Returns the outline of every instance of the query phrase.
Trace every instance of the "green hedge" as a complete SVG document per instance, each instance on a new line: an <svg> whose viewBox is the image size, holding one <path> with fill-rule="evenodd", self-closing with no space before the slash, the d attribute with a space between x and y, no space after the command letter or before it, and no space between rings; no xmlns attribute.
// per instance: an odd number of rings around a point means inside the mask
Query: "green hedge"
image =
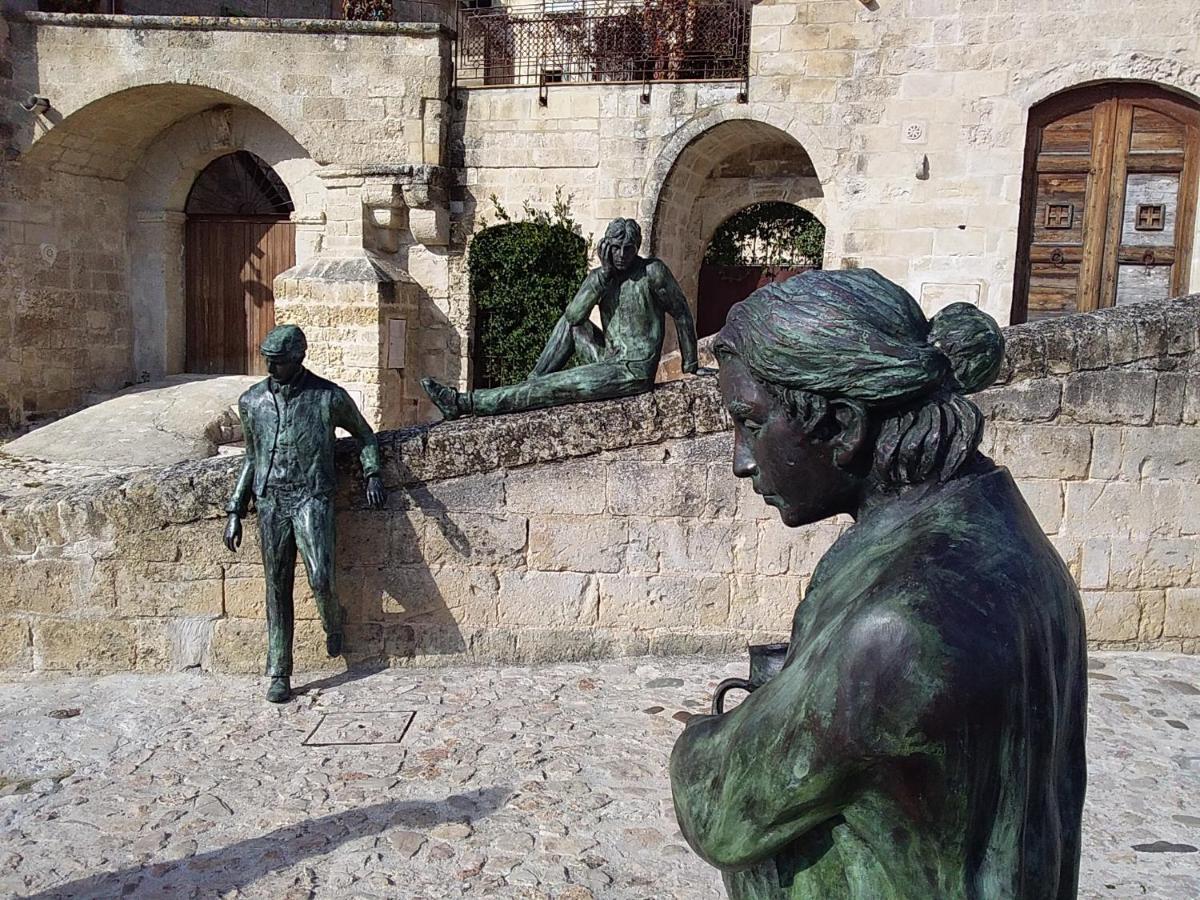
<svg viewBox="0 0 1200 900"><path fill-rule="evenodd" d="M570 228L571 220L559 215L554 221L544 214L535 214L530 221L507 221L479 232L472 240L468 256L469 283L476 310L474 387L488 387L525 380L536 362L553 327L588 271L588 243ZM508 218L498 207L502 219Z"/></svg>

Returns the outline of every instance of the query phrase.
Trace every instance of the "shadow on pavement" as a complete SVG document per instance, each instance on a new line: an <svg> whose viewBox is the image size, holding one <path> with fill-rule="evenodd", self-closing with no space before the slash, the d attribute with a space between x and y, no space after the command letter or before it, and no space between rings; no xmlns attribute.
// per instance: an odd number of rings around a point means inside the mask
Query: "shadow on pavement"
<svg viewBox="0 0 1200 900"><path fill-rule="evenodd" d="M247 887L270 873L295 865L307 858L325 854L350 841L383 833L394 827L425 828L443 822L482 818L503 806L513 790L499 785L436 801L398 800L356 808L277 829L261 836L201 854L168 862L146 864L91 876L26 896L26 900L79 900L83 898L216 896Z"/></svg>
<svg viewBox="0 0 1200 900"><path fill-rule="evenodd" d="M385 663L371 662L371 663L351 665L348 669L342 672L320 678L293 688L292 695L301 695L314 691L332 689L349 683L367 678L388 670L389 666Z"/></svg>

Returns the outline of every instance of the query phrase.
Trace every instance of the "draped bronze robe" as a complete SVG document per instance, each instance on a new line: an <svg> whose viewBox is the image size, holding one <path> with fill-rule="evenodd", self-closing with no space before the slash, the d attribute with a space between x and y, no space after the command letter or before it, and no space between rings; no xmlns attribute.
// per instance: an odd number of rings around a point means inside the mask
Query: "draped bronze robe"
<svg viewBox="0 0 1200 900"><path fill-rule="evenodd" d="M914 501L898 498L861 517L819 562L806 597L795 613L787 662L780 674L726 715L693 717L672 751L671 777L678 822L693 850L722 871L732 900L864 900L958 898L1041 900L1075 898L1085 780L1086 650L1080 596L1065 566L1041 530L1007 471L980 457L973 469Z"/></svg>

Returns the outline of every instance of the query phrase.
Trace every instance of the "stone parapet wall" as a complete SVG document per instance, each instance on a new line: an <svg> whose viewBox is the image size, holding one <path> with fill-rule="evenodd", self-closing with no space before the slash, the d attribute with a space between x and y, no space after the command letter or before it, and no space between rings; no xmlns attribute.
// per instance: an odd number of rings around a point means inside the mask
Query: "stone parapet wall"
<svg viewBox="0 0 1200 900"><path fill-rule="evenodd" d="M392 492L385 511L365 510L351 445L342 448L343 485L338 500L338 591L349 614L350 659L407 663L537 661L633 654L732 650L750 640L784 636L816 562L847 523L834 521L792 531L730 472L730 434L711 376L676 381L642 397L384 434L385 475ZM977 396L989 419L984 449L1010 468L1042 524L1082 585L1093 646L1195 651L1200 645L1200 446L1200 374L1193 367L1200 340L1200 296L1160 306L1130 307L1006 330L1009 347L1000 385ZM241 552L233 557L221 547L222 504L233 481L237 460L216 459L0 502L0 665L11 671L157 671L195 665L218 671L258 671L264 660L263 586L253 519ZM299 589L296 657L301 668L323 663L323 641L312 600Z"/></svg>

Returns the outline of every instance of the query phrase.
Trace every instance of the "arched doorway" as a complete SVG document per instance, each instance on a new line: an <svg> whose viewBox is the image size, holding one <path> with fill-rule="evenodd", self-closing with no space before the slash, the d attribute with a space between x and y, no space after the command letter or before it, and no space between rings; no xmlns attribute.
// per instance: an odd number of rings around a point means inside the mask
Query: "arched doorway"
<svg viewBox="0 0 1200 900"><path fill-rule="evenodd" d="M1167 299L1187 291L1193 238L1200 143L1200 106L1175 94L1148 84L1121 83L1086 86L1053 97L1031 109L1027 137L1019 240L1011 321L1015 323L1118 305Z"/></svg>
<svg viewBox="0 0 1200 900"><path fill-rule="evenodd" d="M802 207L821 217L823 209L823 191L810 155L792 135L772 125L753 119L734 118L716 124L694 137L674 160L657 196L651 231L650 251L668 264L688 299L695 301L698 324L702 306L698 299L702 266L711 239L722 225L748 206L781 203L787 208Z"/></svg>
<svg viewBox="0 0 1200 900"><path fill-rule="evenodd" d="M207 374L262 374L266 371L257 349L267 331L275 325L273 282L276 276L295 264L295 226L289 219L294 207L286 187L267 163L248 151L237 151L217 158L200 173L191 187L185 207L186 217L185 366L187 372Z"/></svg>
<svg viewBox="0 0 1200 900"><path fill-rule="evenodd" d="M696 323L699 338L715 334L724 324L731 307L765 284L783 280L805 271L821 267L824 247L825 228L813 214L791 203L775 201L753 204L729 217L716 230L706 249L699 276Z"/></svg>

